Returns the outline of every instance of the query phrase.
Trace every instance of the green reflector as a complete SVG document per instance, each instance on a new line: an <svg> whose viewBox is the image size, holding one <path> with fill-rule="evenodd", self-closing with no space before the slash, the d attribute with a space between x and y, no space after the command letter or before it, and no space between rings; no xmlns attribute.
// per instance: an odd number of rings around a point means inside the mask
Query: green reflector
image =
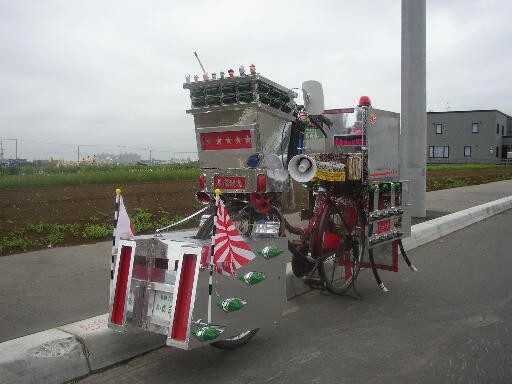
<svg viewBox="0 0 512 384"><path fill-rule="evenodd" d="M274 247L270 246L267 246L262 249L258 250L258 254L266 259L268 259L273 258L278 256L283 252L281 249Z"/></svg>
<svg viewBox="0 0 512 384"><path fill-rule="evenodd" d="M239 277L239 280L243 282L248 285L253 285L265 280L266 276L264 273L258 272L249 272Z"/></svg>
<svg viewBox="0 0 512 384"><path fill-rule="evenodd" d="M226 313L236 311L240 309L246 305L248 301L238 298L228 298L221 301L216 304Z"/></svg>
<svg viewBox="0 0 512 384"><path fill-rule="evenodd" d="M213 327L204 326L192 331L197 338L202 341L210 341L215 339L221 334L221 330L218 329Z"/></svg>

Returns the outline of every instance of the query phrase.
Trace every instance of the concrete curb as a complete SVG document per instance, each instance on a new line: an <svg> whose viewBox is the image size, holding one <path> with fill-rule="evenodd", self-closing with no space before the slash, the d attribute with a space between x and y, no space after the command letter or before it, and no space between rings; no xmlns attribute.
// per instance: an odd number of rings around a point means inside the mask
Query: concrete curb
<svg viewBox="0 0 512 384"><path fill-rule="evenodd" d="M64 331L74 336L77 340L83 344L90 371L93 372L126 360L138 355L161 347L166 344L166 336L158 334L139 330L133 330L128 334L115 332L107 327L108 319L108 314L104 314L92 318L62 326L57 329Z"/></svg>
<svg viewBox="0 0 512 384"><path fill-rule="evenodd" d="M107 314L99 316L5 342L0 343L0 375L3 383L62 383L83 377L98 370L116 364L165 345L165 336L143 332L130 333L130 336L117 333L107 328ZM408 251L477 222L512 208L512 196L504 198L467 209L419 224L413 226L410 238L404 240L404 248ZM287 300L311 290L302 280L294 277L289 262L286 271L286 284Z"/></svg>
<svg viewBox="0 0 512 384"><path fill-rule="evenodd" d="M418 224L414 225L411 232L411 237L404 239L403 243L405 250L413 249L446 235L475 223L512 208L512 196L508 196L497 200L466 209Z"/></svg>
<svg viewBox="0 0 512 384"><path fill-rule="evenodd" d="M37 383L45 384L62 383L88 375L90 372L83 346L73 335L56 329L52 329L5 342L0 344L0 375L2 383Z"/></svg>

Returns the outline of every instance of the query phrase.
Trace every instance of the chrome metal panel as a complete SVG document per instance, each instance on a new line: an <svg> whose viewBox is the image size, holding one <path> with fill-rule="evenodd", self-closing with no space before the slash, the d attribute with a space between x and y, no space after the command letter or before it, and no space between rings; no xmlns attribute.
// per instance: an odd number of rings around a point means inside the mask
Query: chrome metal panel
<svg viewBox="0 0 512 384"><path fill-rule="evenodd" d="M262 152L262 147L260 137L260 130L257 123L247 125L236 125L213 127L196 128L196 139L199 157L199 163L202 168L247 168L246 163L249 157ZM240 130L249 130L251 136L252 148L213 150L202 150L201 134L205 133L238 131Z"/></svg>
<svg viewBox="0 0 512 384"><path fill-rule="evenodd" d="M286 285L286 263L290 256L287 250L287 238L268 238L246 239L257 257L239 270L236 276L225 276L214 272L213 279L212 314L212 324L222 326L226 329L216 341L235 336L245 331L269 325L280 320L283 305L286 299L285 289ZM205 269L199 272L195 306L192 318L192 326L197 321L207 322L208 286L209 271ZM238 311L226 313L216 304L226 298L240 298L246 300L247 304ZM254 271L261 272L266 275L266 279L256 285L247 285L238 279L242 275ZM270 245L278 248L284 251L277 257L266 260L256 252L261 249ZM208 343L191 336L189 341L188 350Z"/></svg>
<svg viewBox="0 0 512 384"><path fill-rule="evenodd" d="M372 181L376 180L386 182L400 180L400 159L399 148L400 126L400 114L371 108L368 111L367 137L368 145L368 162L369 180Z"/></svg>
<svg viewBox="0 0 512 384"><path fill-rule="evenodd" d="M207 113L207 120L201 121L201 126L196 127L196 137L200 166L204 168L248 168L247 161L251 155L259 154L260 158L260 164L265 163L265 167L272 169L275 165L265 161L265 156L280 156L286 153L290 136L290 132L291 124L286 120L248 107L245 114L236 117L240 120L231 125L219 125L219 123L225 123L222 114L215 116ZM201 134L205 133L237 131L239 130L250 130L253 144L252 148L212 150L203 150L201 139ZM227 116L232 117L228 112ZM282 161L280 165L282 168Z"/></svg>

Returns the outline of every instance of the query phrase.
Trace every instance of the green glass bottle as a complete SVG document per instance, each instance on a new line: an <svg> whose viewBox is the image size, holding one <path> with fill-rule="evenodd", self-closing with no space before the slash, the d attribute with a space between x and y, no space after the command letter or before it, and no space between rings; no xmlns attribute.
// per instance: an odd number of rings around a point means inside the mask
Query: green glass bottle
<svg viewBox="0 0 512 384"><path fill-rule="evenodd" d="M199 97L204 96L204 92L203 88L201 88L197 89L191 90L191 96L194 97Z"/></svg>
<svg viewBox="0 0 512 384"><path fill-rule="evenodd" d="M283 252L281 249L274 247L271 246L267 246L263 248L259 250L258 249L258 254L266 259L270 259L278 256Z"/></svg>
<svg viewBox="0 0 512 384"><path fill-rule="evenodd" d="M223 311L227 313L236 311L244 307L247 303L247 301L239 298L227 298L217 303L217 304Z"/></svg>
<svg viewBox="0 0 512 384"><path fill-rule="evenodd" d="M244 84L239 84L238 87L238 91L241 92L247 92L252 90L252 84L250 83L246 83Z"/></svg>
<svg viewBox="0 0 512 384"><path fill-rule="evenodd" d="M224 96L222 99L222 103L225 105L229 104L233 104L236 103L236 97L233 95L229 96Z"/></svg>
<svg viewBox="0 0 512 384"><path fill-rule="evenodd" d="M254 101L254 97L252 93L247 93L245 94L240 94L239 96L239 100L240 102L249 103Z"/></svg>
<svg viewBox="0 0 512 384"><path fill-rule="evenodd" d="M220 97L208 97L206 100L207 104L211 106L217 106L221 104L221 101Z"/></svg>
<svg viewBox="0 0 512 384"><path fill-rule="evenodd" d="M239 277L239 280L243 282L248 285L253 285L258 283L266 279L266 275L264 273L255 271L253 272L249 272Z"/></svg>
<svg viewBox="0 0 512 384"><path fill-rule="evenodd" d="M292 110L289 106L285 105L282 108L281 106L281 111L285 112L286 113L290 113Z"/></svg>
<svg viewBox="0 0 512 384"><path fill-rule="evenodd" d="M259 98L259 100L264 104L268 104L266 105L270 104L271 100L271 99L264 95L260 95Z"/></svg>
<svg viewBox="0 0 512 384"><path fill-rule="evenodd" d="M220 93L220 88L218 87L214 87L210 88L207 88L206 91L206 95L219 95Z"/></svg>
<svg viewBox="0 0 512 384"><path fill-rule="evenodd" d="M269 90L269 86L266 84L260 81L257 84L257 86L258 92L263 93L267 93Z"/></svg>
<svg viewBox="0 0 512 384"><path fill-rule="evenodd" d="M380 188L382 192L386 192L390 190L390 184L386 183L382 183L384 184L381 184Z"/></svg>
<svg viewBox="0 0 512 384"><path fill-rule="evenodd" d="M377 191L377 186L375 185L370 185L369 187L369 191L371 194L375 193L376 189Z"/></svg>
<svg viewBox="0 0 512 384"><path fill-rule="evenodd" d="M227 86L223 86L222 91L224 95L229 94L234 94L235 92L235 85L225 85Z"/></svg>

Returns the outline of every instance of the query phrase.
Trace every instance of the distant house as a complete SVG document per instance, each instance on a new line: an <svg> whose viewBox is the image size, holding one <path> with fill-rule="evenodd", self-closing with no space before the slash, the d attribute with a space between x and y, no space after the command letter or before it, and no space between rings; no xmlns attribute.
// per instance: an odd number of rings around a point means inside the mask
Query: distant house
<svg viewBox="0 0 512 384"><path fill-rule="evenodd" d="M512 117L497 110L471 110L467 111L427 112L427 163L433 164L438 163L499 163L502 159L507 158L507 152L512 152Z"/></svg>

